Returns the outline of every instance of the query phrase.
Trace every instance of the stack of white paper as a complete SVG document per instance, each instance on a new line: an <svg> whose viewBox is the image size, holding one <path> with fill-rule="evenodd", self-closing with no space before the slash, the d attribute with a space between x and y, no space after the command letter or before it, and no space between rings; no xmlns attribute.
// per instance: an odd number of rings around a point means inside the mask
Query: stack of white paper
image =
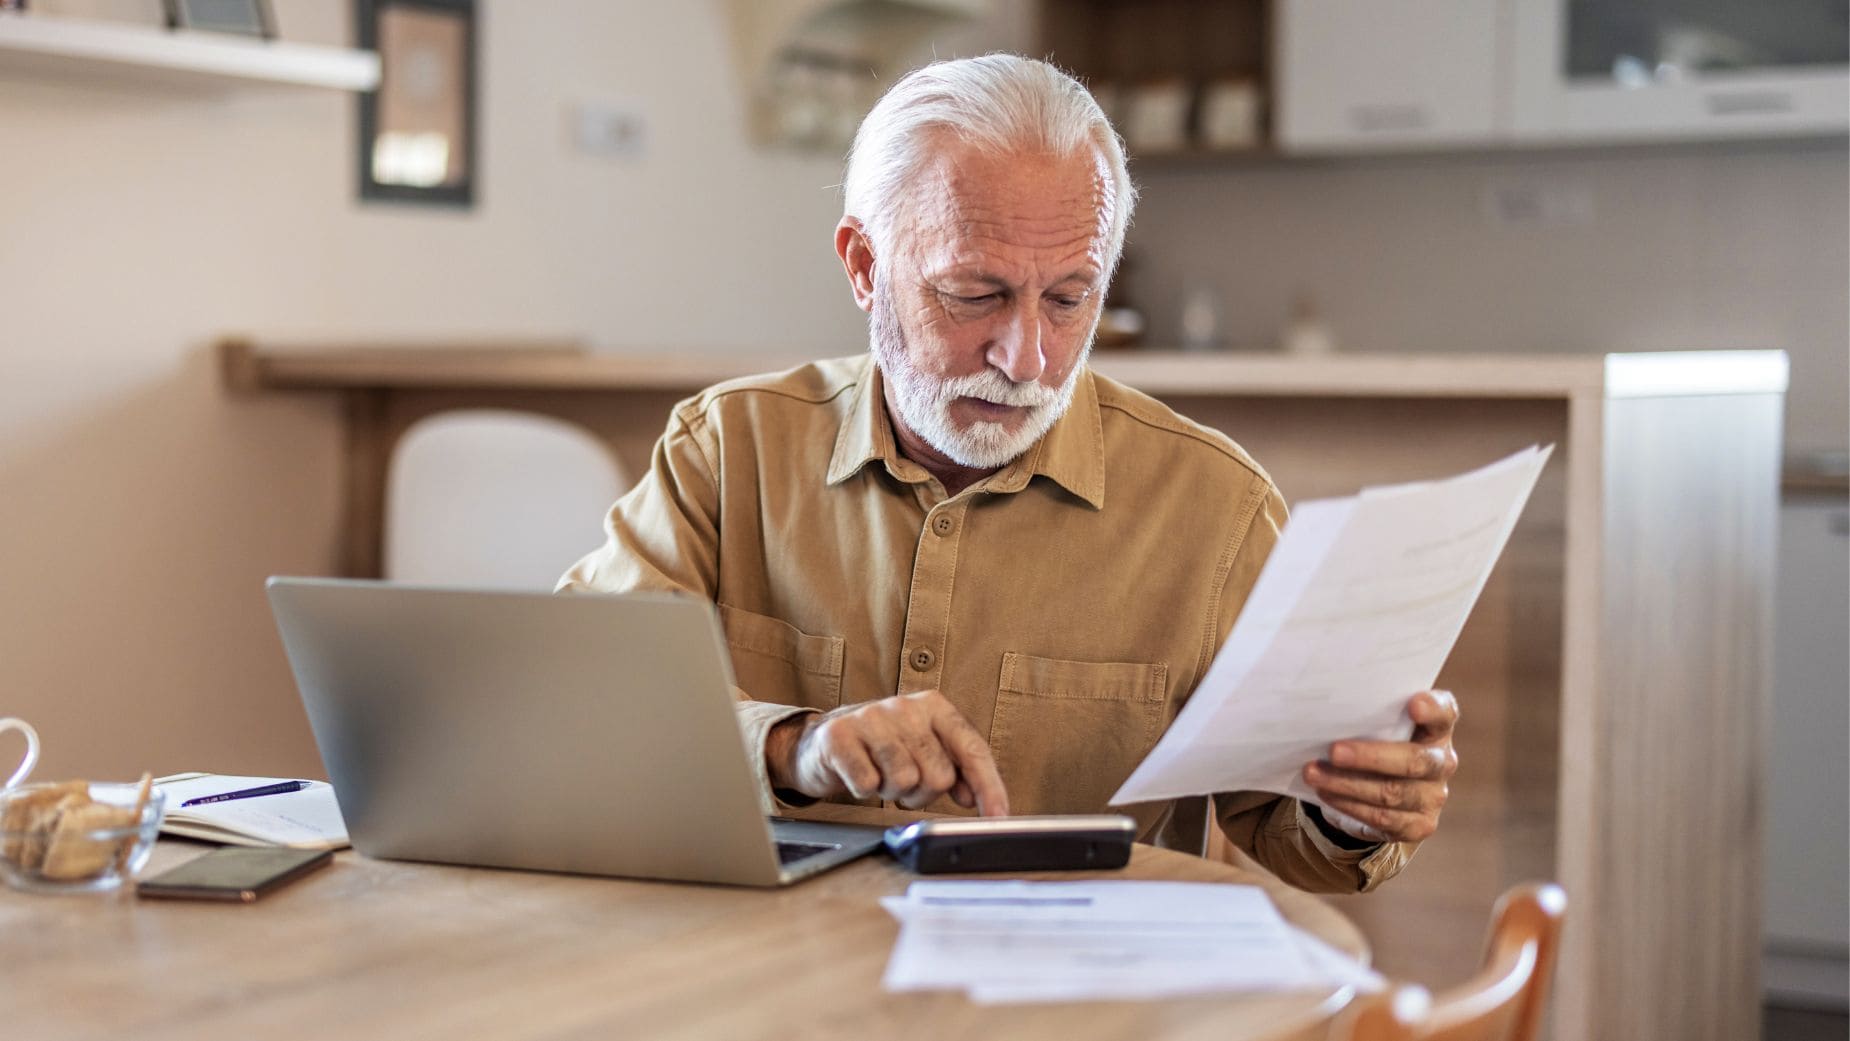
<svg viewBox="0 0 1850 1041"><path fill-rule="evenodd" d="M1147 999L1216 991L1324 989L1340 986L1376 989L1381 979L1359 963L1285 921L1262 889L1252 886L1198 883L1117 881L1065 883L948 881L913 883L904 897L886 897L882 903L903 923L883 981L888 990L962 989L980 1003Z"/></svg>
<svg viewBox="0 0 1850 1041"><path fill-rule="evenodd" d="M1531 447L1474 472L1435 482L1366 489L1356 497L1298 504L1226 642L1168 732L1111 799L1113 805L1227 791L1262 790L1318 801L1299 773L1307 763L1325 757L1332 741L1349 738L1405 741L1413 730L1404 708L1411 695L1432 687L1553 449Z"/></svg>

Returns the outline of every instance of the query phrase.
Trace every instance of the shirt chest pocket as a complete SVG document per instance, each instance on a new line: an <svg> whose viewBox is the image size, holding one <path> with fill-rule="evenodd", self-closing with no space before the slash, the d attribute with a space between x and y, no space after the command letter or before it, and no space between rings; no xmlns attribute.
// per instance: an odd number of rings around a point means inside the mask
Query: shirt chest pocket
<svg viewBox="0 0 1850 1041"><path fill-rule="evenodd" d="M1045 658L1009 652L1003 658L990 742L1014 812L1036 814L1095 813L1107 810L1107 801L1160 737L1165 720L1167 663L1098 663Z"/></svg>
<svg viewBox="0 0 1850 1041"><path fill-rule="evenodd" d="M841 637L810 635L779 619L721 604L719 609L737 685L754 700L829 710L840 706L845 642Z"/></svg>

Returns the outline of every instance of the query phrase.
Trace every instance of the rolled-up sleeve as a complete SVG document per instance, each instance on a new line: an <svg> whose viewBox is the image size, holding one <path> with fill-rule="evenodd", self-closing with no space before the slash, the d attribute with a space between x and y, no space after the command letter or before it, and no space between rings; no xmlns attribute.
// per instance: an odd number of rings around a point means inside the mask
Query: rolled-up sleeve
<svg viewBox="0 0 1850 1041"><path fill-rule="evenodd" d="M1383 843L1361 849L1347 849L1337 845L1306 815L1303 805L1294 798L1263 792L1220 793L1214 797L1215 817L1228 839L1288 884L1308 891L1334 894L1369 892L1400 871L1418 846L1413 843Z"/></svg>

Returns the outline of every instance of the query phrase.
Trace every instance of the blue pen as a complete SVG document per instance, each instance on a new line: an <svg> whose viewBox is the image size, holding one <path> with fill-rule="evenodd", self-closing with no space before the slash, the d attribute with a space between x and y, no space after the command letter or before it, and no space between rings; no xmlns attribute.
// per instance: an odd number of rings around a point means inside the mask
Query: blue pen
<svg viewBox="0 0 1850 1041"><path fill-rule="evenodd" d="M205 804L270 795L296 792L310 787L311 781L293 780L215 795L190 799L180 804L182 808Z"/></svg>

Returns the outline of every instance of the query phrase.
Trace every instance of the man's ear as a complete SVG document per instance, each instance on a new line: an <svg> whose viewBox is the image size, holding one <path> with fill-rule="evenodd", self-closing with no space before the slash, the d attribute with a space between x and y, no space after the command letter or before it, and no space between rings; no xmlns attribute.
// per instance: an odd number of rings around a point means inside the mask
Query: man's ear
<svg viewBox="0 0 1850 1041"><path fill-rule="evenodd" d="M856 305L865 312L871 312L873 301L874 269L875 259L872 246L860 221L853 217L844 217L838 225L835 236L835 248L849 280Z"/></svg>

